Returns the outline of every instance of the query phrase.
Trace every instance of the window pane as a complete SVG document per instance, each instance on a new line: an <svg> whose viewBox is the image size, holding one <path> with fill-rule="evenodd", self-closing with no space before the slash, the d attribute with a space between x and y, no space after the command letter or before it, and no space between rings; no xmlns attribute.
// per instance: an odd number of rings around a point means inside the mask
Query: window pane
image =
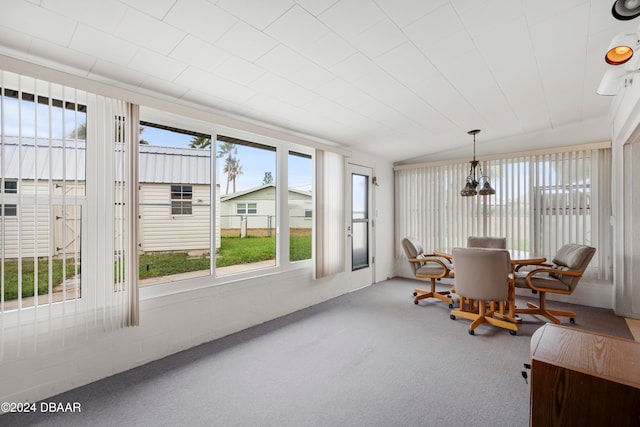
<svg viewBox="0 0 640 427"><path fill-rule="evenodd" d="M209 275L211 262L211 149L210 138L198 133L142 122L140 137L139 172L140 228L141 232L139 261L140 267L139 274L141 286Z"/></svg>
<svg viewBox="0 0 640 427"><path fill-rule="evenodd" d="M290 238L290 253L289 257L290 261L297 261L311 259L312 255L312 174L313 167L311 156L290 152L288 158L288 171L289 187L288 195Z"/></svg>
<svg viewBox="0 0 640 427"><path fill-rule="evenodd" d="M367 187L367 176L352 174L352 199L353 197L352 205L353 219L363 219L368 218Z"/></svg>
<svg viewBox="0 0 640 427"><path fill-rule="evenodd" d="M275 265L276 253L276 243L275 236L277 220L276 203L276 151L273 147L219 135L216 147L216 166L217 182L220 186L220 211L221 247L216 260L216 276L222 276L238 272L254 270Z"/></svg>
<svg viewBox="0 0 640 427"><path fill-rule="evenodd" d="M352 244L352 270L368 267L368 234L367 232L368 222L357 222L353 223Z"/></svg>
<svg viewBox="0 0 640 427"><path fill-rule="evenodd" d="M22 79L24 92L6 87L0 88L2 133L4 142L0 170L2 201L0 215L4 216L2 229L3 271L5 309L9 310L19 308L19 297L23 308L46 304L52 302L80 297L80 278L82 207L84 201L86 108L71 99L62 100L51 97L51 93L62 96L64 92L61 87L53 84L39 87L29 78ZM33 89L40 90L41 94L28 93ZM9 81L12 73L2 73Z"/></svg>
<svg viewBox="0 0 640 427"><path fill-rule="evenodd" d="M16 194L17 192L17 181L5 181L4 186L4 192L8 194Z"/></svg>

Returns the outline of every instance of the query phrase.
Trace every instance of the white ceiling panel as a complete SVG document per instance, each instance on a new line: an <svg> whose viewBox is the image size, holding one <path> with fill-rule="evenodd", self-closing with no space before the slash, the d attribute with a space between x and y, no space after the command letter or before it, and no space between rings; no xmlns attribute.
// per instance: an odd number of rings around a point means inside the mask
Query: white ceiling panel
<svg viewBox="0 0 640 427"><path fill-rule="evenodd" d="M175 0L117 0L121 3L123 3L133 8L150 15L159 20L162 20L175 3ZM50 0L55 2L58 0ZM95 1L100 2L100 0Z"/></svg>
<svg viewBox="0 0 640 427"><path fill-rule="evenodd" d="M305 10L301 7L296 5L290 9L277 20L265 29L265 33L270 35L285 45L299 51L303 49L326 34L328 30L325 26Z"/></svg>
<svg viewBox="0 0 640 427"><path fill-rule="evenodd" d="M330 68L330 71L340 78L353 83L362 77L379 71L379 67L371 60L360 53L357 53Z"/></svg>
<svg viewBox="0 0 640 427"><path fill-rule="evenodd" d="M69 18L80 21L106 32L110 33L114 31L128 9L125 5L117 1L111 0L90 0L79 2L76 0L43 0L41 4L44 9L49 9L54 11Z"/></svg>
<svg viewBox="0 0 640 427"><path fill-rule="evenodd" d="M467 32L473 37L479 36L488 32L492 32L501 31L505 25L509 25L512 21L524 19L524 10L520 1L488 0L483 7L476 8L468 10L456 10ZM499 14L494 13L496 10L500 10Z"/></svg>
<svg viewBox="0 0 640 427"><path fill-rule="evenodd" d="M237 22L234 26L227 31L221 38L216 41L215 45L221 48L248 61L254 61L276 46L277 42L270 37L243 22Z"/></svg>
<svg viewBox="0 0 640 427"><path fill-rule="evenodd" d="M203 71L193 67L189 67L174 80L180 85L200 88L204 94L211 94L218 98L234 102L241 103L245 101L255 94L255 91L245 86L233 82ZM192 89L189 93L195 93Z"/></svg>
<svg viewBox="0 0 640 427"><path fill-rule="evenodd" d="M404 27L412 23L421 18L425 15L435 10L448 3L448 0L433 0L429 1L419 0L376 0L376 2L379 6L393 22L400 27Z"/></svg>
<svg viewBox="0 0 640 427"><path fill-rule="evenodd" d="M245 0L241 1L235 0L221 0L217 2L217 6L227 11L243 21L260 30L264 30L267 26L273 22L295 4L290 0L271 0L267 1L261 0Z"/></svg>
<svg viewBox="0 0 640 427"><path fill-rule="evenodd" d="M211 71L233 55L200 39L190 35L188 35L181 41L171 53L169 56L186 64L190 64L205 71Z"/></svg>
<svg viewBox="0 0 640 427"><path fill-rule="evenodd" d="M318 95L314 95L313 92L293 83L288 80L271 73L267 73L262 76L249 85L258 93L266 94L289 104L296 106L302 106L313 100Z"/></svg>
<svg viewBox="0 0 640 427"><path fill-rule="evenodd" d="M136 10L130 8L126 13L114 32L114 34L120 38L155 51L165 55L169 54L178 44L186 36L185 32ZM149 34L155 34L152 38Z"/></svg>
<svg viewBox="0 0 640 427"><path fill-rule="evenodd" d="M231 57L215 69L214 73L219 76L242 85L247 85L262 76L266 71L262 68L257 66L250 62L238 57Z"/></svg>
<svg viewBox="0 0 640 427"><path fill-rule="evenodd" d="M311 61L302 55L283 45L279 45L272 50L268 52L255 62L258 65L266 69L279 76L287 78L292 75L297 73L304 67L312 63Z"/></svg>
<svg viewBox="0 0 640 427"><path fill-rule="evenodd" d="M295 0L297 4L301 6L310 13L315 16L317 16L328 9L340 0Z"/></svg>
<svg viewBox="0 0 640 427"><path fill-rule="evenodd" d="M451 5L447 5L435 10L403 28L405 34L419 46L426 45L433 45L438 44L443 39L449 38L456 34L468 34L460 20L458 15ZM449 55L456 55L454 51Z"/></svg>
<svg viewBox="0 0 640 427"><path fill-rule="evenodd" d="M371 0L343 0L336 3L331 7L319 16L320 20L344 39L349 40L366 30L385 18L385 16L381 9Z"/></svg>
<svg viewBox="0 0 640 427"><path fill-rule="evenodd" d="M139 48L135 45L124 40L91 27L86 26L81 24L77 26L70 44L70 48L104 60L118 64L125 65L129 63Z"/></svg>
<svg viewBox="0 0 640 427"><path fill-rule="evenodd" d="M151 95L159 93L162 93L166 99L173 101L181 98L189 91L189 87L166 81L153 76L147 76L138 86L147 93Z"/></svg>
<svg viewBox="0 0 640 427"><path fill-rule="evenodd" d="M315 89L315 93L323 96L330 100L353 110L357 110L361 106L371 102L372 98L352 85L340 79L334 79L329 82Z"/></svg>
<svg viewBox="0 0 640 427"><path fill-rule="evenodd" d="M128 66L137 71L149 75L153 75L159 78L170 82L176 79L187 67L184 63L145 48L140 48L133 57Z"/></svg>
<svg viewBox="0 0 640 427"><path fill-rule="evenodd" d="M357 52L355 48L334 33L329 32L316 40L304 48L299 51L316 64L326 68L329 68L351 56Z"/></svg>
<svg viewBox="0 0 640 427"><path fill-rule="evenodd" d="M313 63L310 62L299 69L293 74L288 77L290 81L303 87L313 90L322 85L336 78L335 76L323 68Z"/></svg>
<svg viewBox="0 0 640 427"><path fill-rule="evenodd" d="M212 43L217 40L237 22L236 18L227 12L217 7L205 0L178 0L163 19L163 21L195 36L207 42Z"/></svg>
<svg viewBox="0 0 640 427"><path fill-rule="evenodd" d="M370 58L374 58L382 54L407 41L407 37L396 25L387 19L383 19L349 41L361 52Z"/></svg>
<svg viewBox="0 0 640 427"><path fill-rule="evenodd" d="M2 54L206 110L286 129L315 139L328 140L399 162L464 155L470 144L468 129L482 128L482 146L495 152L553 144L601 141L610 137L606 119L613 98L594 94L603 74L610 68L602 59L610 41L617 33L638 31L638 20L618 21L611 14L611 0L272 0L3 0L0 9L0 50Z"/></svg>
<svg viewBox="0 0 640 427"><path fill-rule="evenodd" d="M76 24L73 20L55 12L49 11L25 1L17 0L3 0L0 12L0 27L11 29L28 34L33 37L43 39L60 45L67 46L72 37Z"/></svg>

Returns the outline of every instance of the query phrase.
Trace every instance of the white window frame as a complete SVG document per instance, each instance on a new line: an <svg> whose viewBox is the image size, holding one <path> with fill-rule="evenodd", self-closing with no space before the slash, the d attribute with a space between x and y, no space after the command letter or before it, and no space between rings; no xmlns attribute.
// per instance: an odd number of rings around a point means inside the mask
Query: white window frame
<svg viewBox="0 0 640 427"><path fill-rule="evenodd" d="M172 216L193 216L193 185L187 184L171 184L170 187L170 207ZM185 190L186 187L189 187L191 196L190 198L184 198ZM180 187L180 192L179 190L180 198L174 198L174 195L179 193L173 191L174 187ZM173 209L180 209L180 213L175 213ZM184 210L188 208L189 212L185 214Z"/></svg>
<svg viewBox="0 0 640 427"><path fill-rule="evenodd" d="M236 214L239 215L257 215L258 213L258 203L256 202L252 202L248 201L250 202L237 202L236 205ZM249 204L250 205L255 205L255 208L253 212L250 212ZM244 205L244 212L241 212L241 205Z"/></svg>

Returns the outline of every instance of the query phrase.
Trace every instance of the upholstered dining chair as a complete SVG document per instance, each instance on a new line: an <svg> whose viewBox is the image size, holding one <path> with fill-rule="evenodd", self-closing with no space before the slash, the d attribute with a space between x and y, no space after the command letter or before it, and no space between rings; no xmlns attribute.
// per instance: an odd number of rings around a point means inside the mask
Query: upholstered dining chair
<svg viewBox="0 0 640 427"><path fill-rule="evenodd" d="M496 302L506 301L511 298L515 298L513 276L511 272L510 253L506 250L491 248L454 248L452 253L453 263L455 267L456 292L460 299L460 307L452 310L449 317L454 320L457 316L472 320L468 333L474 336L476 327L483 323L507 329L512 336L520 329L516 323L506 320L496 312Z"/></svg>
<svg viewBox="0 0 640 427"><path fill-rule="evenodd" d="M467 240L467 247L491 248L500 249L507 249L507 243L505 237L487 237L473 236L469 236Z"/></svg>
<svg viewBox="0 0 640 427"><path fill-rule="evenodd" d="M416 278L425 279L429 279L430 283L430 290L415 288L413 295L415 304L419 304L420 300L428 298L435 298L448 303L451 309L454 302L450 295L452 291L436 291L436 280L444 277L448 277L452 266L450 257L443 254L429 253L425 253L421 244L416 238L406 237L402 241L403 249L407 257Z"/></svg>
<svg viewBox="0 0 640 427"><path fill-rule="evenodd" d="M539 304L527 303L527 308L515 308L515 314L521 314L540 315L545 317L553 323L559 324L560 320L556 316L570 317L570 323L575 323L576 313L571 311L548 309L546 305L546 293L569 295L575 290L584 272L596 252L595 248L590 246L571 243L561 247L552 260L551 264L545 263L532 266L533 270L524 272L519 270L519 266L515 266L515 286L519 288L529 288L539 293Z"/></svg>

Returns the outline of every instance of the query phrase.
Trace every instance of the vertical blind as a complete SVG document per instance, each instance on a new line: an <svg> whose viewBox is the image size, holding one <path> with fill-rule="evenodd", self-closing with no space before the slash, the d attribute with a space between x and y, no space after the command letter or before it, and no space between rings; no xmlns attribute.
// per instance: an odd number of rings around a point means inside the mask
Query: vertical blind
<svg viewBox="0 0 640 427"><path fill-rule="evenodd" d="M315 264L314 275L316 279L345 271L345 204L342 196L345 183L344 172L344 157L340 154L322 150L316 150L316 161L315 168L316 176L315 183L316 187L314 191L316 207L315 252Z"/></svg>
<svg viewBox="0 0 640 427"><path fill-rule="evenodd" d="M18 343L18 352L27 345L35 351L39 345L59 346L98 331L137 323L137 282L132 257L128 256L135 248L135 217L131 179L136 172L137 132L136 107L120 101L0 70L0 206L0 332L4 338L1 357L6 354L5 342ZM17 340L9 340L13 333Z"/></svg>
<svg viewBox="0 0 640 427"><path fill-rule="evenodd" d="M598 147L556 153L523 155L483 162L482 166L489 176L496 191L494 196L461 197L460 191L469 170L466 163L397 168L395 172L396 208L396 257L402 257L401 238L407 236L419 239L425 247L434 250L450 251L454 247L465 247L468 235L506 237L509 249L536 256L543 256L551 260L559 248L565 243L579 243L596 247L597 251L586 274L609 280L612 274L610 217L611 213L611 149Z"/></svg>

